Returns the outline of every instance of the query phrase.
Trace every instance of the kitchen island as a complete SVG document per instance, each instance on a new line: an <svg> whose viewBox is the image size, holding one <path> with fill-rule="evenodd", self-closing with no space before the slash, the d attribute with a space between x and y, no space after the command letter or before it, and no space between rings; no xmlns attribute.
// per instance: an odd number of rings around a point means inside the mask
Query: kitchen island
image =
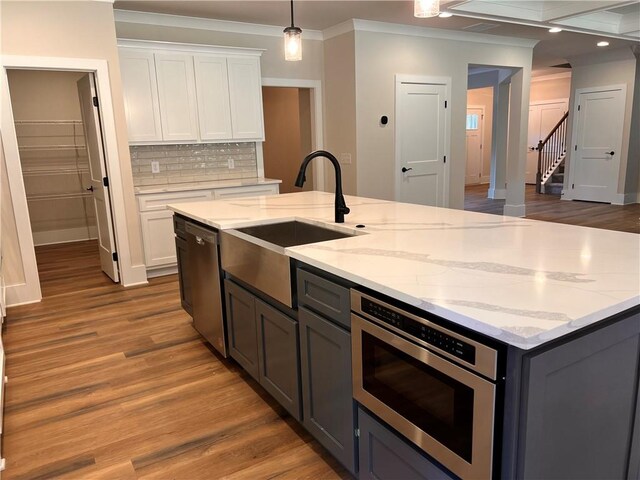
<svg viewBox="0 0 640 480"><path fill-rule="evenodd" d="M330 241L282 248L280 252L296 262L404 306L412 312L435 317L504 348L504 377L497 379L494 476L528 478L569 475L593 478L608 476L638 478L640 442L638 406L638 354L640 347L640 239L638 235L522 219L346 196L351 211L343 224L333 224L333 194L305 192L274 197L259 197L223 202L195 202L169 206L175 213L232 236L243 236L237 228L295 220L345 232L353 236ZM360 478L367 478L360 464Z"/></svg>

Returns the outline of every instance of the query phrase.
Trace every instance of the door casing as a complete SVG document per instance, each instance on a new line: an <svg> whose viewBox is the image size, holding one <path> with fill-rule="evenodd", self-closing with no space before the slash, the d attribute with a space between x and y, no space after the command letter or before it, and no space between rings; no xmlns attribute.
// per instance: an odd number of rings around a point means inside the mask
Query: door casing
<svg viewBox="0 0 640 480"><path fill-rule="evenodd" d="M144 263L133 265L129 245L129 236L138 232L130 232L127 226L125 196L119 159L117 134L109 74L108 60L77 58L55 57L39 57L3 55L0 76L0 89L1 133L4 146L8 180L10 186L25 282L7 286L7 304L12 306L40 301L42 297L23 179L7 75L7 69L26 69L81 72L94 73L100 108L105 145L106 165L110 181L116 245L122 284L126 286L147 283L146 268Z"/></svg>

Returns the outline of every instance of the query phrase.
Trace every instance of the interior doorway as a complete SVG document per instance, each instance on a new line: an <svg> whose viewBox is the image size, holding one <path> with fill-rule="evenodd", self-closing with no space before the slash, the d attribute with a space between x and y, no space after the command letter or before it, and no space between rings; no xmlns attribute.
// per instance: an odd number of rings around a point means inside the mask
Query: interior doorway
<svg viewBox="0 0 640 480"><path fill-rule="evenodd" d="M466 142L466 160L465 185L488 184L490 180L493 110L493 88L488 86L483 88L469 89L467 93Z"/></svg>
<svg viewBox="0 0 640 480"><path fill-rule="evenodd" d="M265 177L281 179L280 193L288 193L300 190L294 184L302 159L313 150L311 88L263 86L262 90L265 132L265 141L262 145ZM307 180L301 190L313 190L314 181L312 169L308 169L306 174Z"/></svg>
<svg viewBox="0 0 640 480"><path fill-rule="evenodd" d="M563 99L549 100L531 102L529 108L528 139L527 160L525 174L525 183L530 184L536 184L536 179L538 156L537 148L539 141L544 141L567 111L568 109L568 98Z"/></svg>
<svg viewBox="0 0 640 480"><path fill-rule="evenodd" d="M103 182L106 174L103 134L96 100L97 95L93 73L70 71L6 69L21 170L34 247L37 255L45 246L70 244L80 246L93 245L100 258L101 269L114 283L120 280L115 256L115 244L109 193ZM67 248L60 251L73 252L75 248ZM72 257L64 260L74 262ZM62 266L66 263L62 261L57 264Z"/></svg>

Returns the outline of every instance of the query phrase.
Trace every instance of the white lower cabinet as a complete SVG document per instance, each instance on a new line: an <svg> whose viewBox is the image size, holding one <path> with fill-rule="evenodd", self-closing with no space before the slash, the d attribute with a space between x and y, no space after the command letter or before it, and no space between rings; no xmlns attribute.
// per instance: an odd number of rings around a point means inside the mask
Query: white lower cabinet
<svg viewBox="0 0 640 480"><path fill-rule="evenodd" d="M147 275L151 277L174 273L177 271L177 260L173 221L173 212L167 209L167 205L198 201L268 195L274 195L279 193L279 184L268 184L266 185L253 185L212 189L165 193L141 193L137 195Z"/></svg>

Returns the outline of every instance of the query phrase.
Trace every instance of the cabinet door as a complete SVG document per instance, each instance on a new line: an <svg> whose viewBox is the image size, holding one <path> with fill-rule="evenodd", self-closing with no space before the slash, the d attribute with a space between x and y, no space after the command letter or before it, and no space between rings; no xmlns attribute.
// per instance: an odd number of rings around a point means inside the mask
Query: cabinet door
<svg viewBox="0 0 640 480"><path fill-rule="evenodd" d="M187 250L187 241L176 235L175 240L176 252L178 268L179 285L182 308L190 315L193 316L191 294L191 281L189 273L189 266Z"/></svg>
<svg viewBox="0 0 640 480"><path fill-rule="evenodd" d="M175 265L177 260L174 239L173 212L166 210L161 211L141 212L140 216L146 267L154 267Z"/></svg>
<svg viewBox="0 0 640 480"><path fill-rule="evenodd" d="M220 56L195 56L194 61L200 137L201 140L228 140L233 138L231 123L231 119L227 65L226 57Z"/></svg>
<svg viewBox="0 0 640 480"><path fill-rule="evenodd" d="M260 65L260 59L256 57L231 57L227 58L233 139L245 139L264 140L264 133Z"/></svg>
<svg viewBox="0 0 640 480"><path fill-rule="evenodd" d="M193 64L193 57L189 55L160 54L156 52L155 57L161 120L163 137L164 141L197 141L198 137L195 83Z"/></svg>
<svg viewBox="0 0 640 480"><path fill-rule="evenodd" d="M259 371L260 383L295 419L300 420L300 375L298 357L298 323L256 298L256 309L258 332Z"/></svg>
<svg viewBox="0 0 640 480"><path fill-rule="evenodd" d="M404 479L427 480L452 480L456 477L443 470L439 466L432 462L399 437L376 419L359 409L358 415L360 435L359 458L359 480L393 480Z"/></svg>
<svg viewBox="0 0 640 480"><path fill-rule="evenodd" d="M235 360L255 379L259 381L258 356L258 346L255 309L255 297L250 293L232 282L224 280L227 317L226 318L230 356Z"/></svg>
<svg viewBox="0 0 640 480"><path fill-rule="evenodd" d="M124 48L119 50L120 66L123 85L123 94L129 141L135 142L161 141L162 136L155 65L153 53L145 51Z"/></svg>
<svg viewBox="0 0 640 480"><path fill-rule="evenodd" d="M356 473L355 446L355 414L352 396L351 341L349 332L348 332L304 308L299 308L299 315L303 406L303 423L310 433L342 463L352 473Z"/></svg>

